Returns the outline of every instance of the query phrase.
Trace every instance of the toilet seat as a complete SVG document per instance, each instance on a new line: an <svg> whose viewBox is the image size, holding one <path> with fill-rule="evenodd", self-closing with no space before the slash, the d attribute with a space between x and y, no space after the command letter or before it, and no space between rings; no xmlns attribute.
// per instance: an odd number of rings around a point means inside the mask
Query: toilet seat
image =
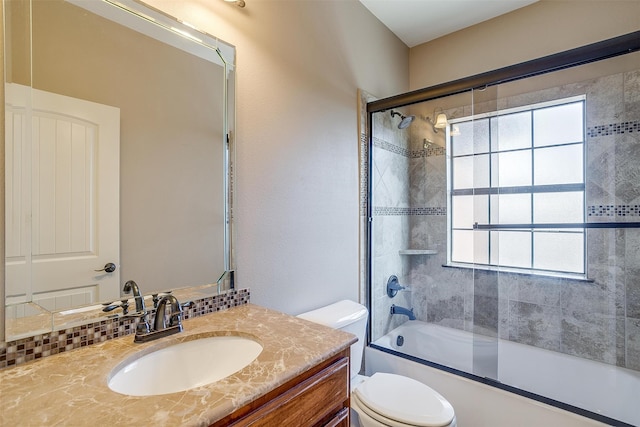
<svg viewBox="0 0 640 427"><path fill-rule="evenodd" d="M412 426L429 427L441 427L450 425L454 418L454 410L450 403L434 390L424 384L410 378L394 374L376 373L355 389L352 396L353 403L369 416L379 422L396 427Z"/></svg>

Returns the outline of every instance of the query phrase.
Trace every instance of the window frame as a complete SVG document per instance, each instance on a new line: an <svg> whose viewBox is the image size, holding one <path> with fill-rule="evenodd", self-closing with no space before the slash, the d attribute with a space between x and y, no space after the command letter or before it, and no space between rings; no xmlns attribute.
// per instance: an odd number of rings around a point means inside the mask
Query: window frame
<svg viewBox="0 0 640 427"><path fill-rule="evenodd" d="M530 274L586 279L587 269L587 237L586 228L573 227L567 228L559 227L544 231L546 223L534 224L535 195L546 193L581 192L581 220L583 224L587 215L586 208L586 95L578 95L506 109L502 109L486 113L472 115L450 120L446 129L447 209L447 266L474 268ZM501 265L498 257L492 258L492 231L509 230L509 224L495 222L491 212L492 196L501 194L525 194L530 196L529 223L516 225L530 225L530 227L510 227L512 231L525 232L530 236L530 250L528 267ZM481 229L487 230L486 241L486 262L476 262L474 249L474 262L453 261L453 255L454 207L454 196L475 195L487 195L487 223L479 227L477 221L471 230ZM582 113L582 134L581 141L567 142L537 146L534 137L534 111L546 108L568 105L580 102ZM535 268L535 236L551 232L568 233L582 236L582 271L568 271L557 269ZM537 149L580 146L582 151L581 183L536 184L534 179L535 175L535 153ZM523 148L514 148L501 150L493 140L494 134L491 129L491 119L524 112L530 112L531 133L528 146ZM518 186L497 186L492 182L494 177L492 167L497 160L498 153L528 152L531 169L531 178L530 185ZM487 150L476 153L474 145L470 154L455 155L452 144L452 129L456 124L472 122L483 119L488 119L488 143ZM476 187L475 182L471 188L453 188L454 180L454 159L464 157L475 158L480 155L488 155L488 187ZM469 230L467 227L458 230ZM564 224L560 222L553 225Z"/></svg>

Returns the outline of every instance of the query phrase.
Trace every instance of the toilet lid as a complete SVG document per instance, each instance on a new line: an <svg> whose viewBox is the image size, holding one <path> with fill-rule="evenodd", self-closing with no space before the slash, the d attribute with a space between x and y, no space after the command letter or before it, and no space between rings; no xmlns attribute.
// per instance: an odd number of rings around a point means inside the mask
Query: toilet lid
<svg viewBox="0 0 640 427"><path fill-rule="evenodd" d="M394 374L376 373L353 391L358 399L372 410L387 418L411 425L426 427L443 426L447 425L453 420L454 410L450 403L434 390L424 384L410 378Z"/></svg>

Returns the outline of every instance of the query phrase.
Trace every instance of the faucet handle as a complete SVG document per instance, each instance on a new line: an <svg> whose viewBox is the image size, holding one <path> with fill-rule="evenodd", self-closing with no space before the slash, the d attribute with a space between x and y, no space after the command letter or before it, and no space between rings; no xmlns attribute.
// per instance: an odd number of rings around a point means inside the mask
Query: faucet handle
<svg viewBox="0 0 640 427"><path fill-rule="evenodd" d="M154 306L154 308L157 308L159 301L165 296L170 295L172 291L171 290L169 291L157 293L152 294L152 298Z"/></svg>
<svg viewBox="0 0 640 427"><path fill-rule="evenodd" d="M169 317L169 326L174 326L181 325L182 318L183 314L183 307L184 306L179 303L174 306L174 305L170 306L172 311ZM177 310L174 309L177 307Z"/></svg>
<svg viewBox="0 0 640 427"><path fill-rule="evenodd" d="M156 310L154 324L154 331L158 331L172 326L181 326L182 307L177 299L174 295L169 294L164 296L160 299ZM166 323L166 310L167 304L170 306L169 324Z"/></svg>
<svg viewBox="0 0 640 427"><path fill-rule="evenodd" d="M387 295L391 298L395 297L398 292L398 291L406 289L406 287L399 284L397 276L393 275L391 275L388 280L386 289L387 291Z"/></svg>
<svg viewBox="0 0 640 427"><path fill-rule="evenodd" d="M127 315L129 306L128 303L128 299L122 299L120 304L117 304L112 302L106 303L102 303L103 307L102 311L105 312L109 312L114 310L118 308L122 308L123 312L122 315Z"/></svg>
<svg viewBox="0 0 640 427"><path fill-rule="evenodd" d="M151 332L151 328L146 316L146 313L143 313L140 317L140 319L136 327L136 333L137 335L142 334L147 334Z"/></svg>
<svg viewBox="0 0 640 427"><path fill-rule="evenodd" d="M182 316L182 312L179 313L171 314L169 318L169 322L168 326L171 327L181 325Z"/></svg>

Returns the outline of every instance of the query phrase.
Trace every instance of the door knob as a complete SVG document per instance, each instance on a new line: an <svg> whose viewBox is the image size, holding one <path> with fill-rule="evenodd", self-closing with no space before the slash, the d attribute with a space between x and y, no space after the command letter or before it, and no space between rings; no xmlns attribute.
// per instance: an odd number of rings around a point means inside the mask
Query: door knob
<svg viewBox="0 0 640 427"><path fill-rule="evenodd" d="M116 270L116 265L113 263L109 263L105 264L104 268L99 270L94 270L97 272L104 271L107 273L111 273Z"/></svg>

